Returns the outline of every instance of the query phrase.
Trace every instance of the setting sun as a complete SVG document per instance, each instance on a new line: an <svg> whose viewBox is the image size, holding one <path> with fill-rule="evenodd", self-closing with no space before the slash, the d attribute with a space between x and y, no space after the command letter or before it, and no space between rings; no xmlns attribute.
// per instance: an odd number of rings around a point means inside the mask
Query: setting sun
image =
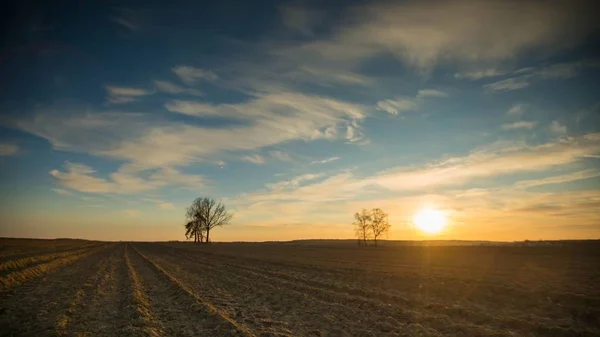
<svg viewBox="0 0 600 337"><path fill-rule="evenodd" d="M441 232L444 228L446 224L446 219L444 213L438 210L430 209L424 209L419 212L413 217L413 221L416 226L421 230L427 233L433 234Z"/></svg>

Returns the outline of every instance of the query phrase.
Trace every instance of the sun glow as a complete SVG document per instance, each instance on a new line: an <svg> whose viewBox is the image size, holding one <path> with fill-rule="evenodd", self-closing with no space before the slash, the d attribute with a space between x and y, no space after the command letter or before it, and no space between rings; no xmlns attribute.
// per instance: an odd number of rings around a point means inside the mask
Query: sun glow
<svg viewBox="0 0 600 337"><path fill-rule="evenodd" d="M443 212L433 209L423 209L413 216L413 220L414 224L421 230L427 233L432 234L438 233L442 231L446 224L446 218Z"/></svg>

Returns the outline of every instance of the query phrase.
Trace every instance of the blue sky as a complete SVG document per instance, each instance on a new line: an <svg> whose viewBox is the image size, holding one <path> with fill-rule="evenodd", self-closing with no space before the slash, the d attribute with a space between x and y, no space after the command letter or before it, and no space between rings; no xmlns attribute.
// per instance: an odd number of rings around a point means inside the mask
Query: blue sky
<svg viewBox="0 0 600 337"><path fill-rule="evenodd" d="M352 238L352 214L362 208L380 207L389 213L392 226L389 239L481 239L498 240L596 238L600 235L600 120L598 36L600 26L594 16L593 1L466 1L337 2L326 6L310 1L272 2L221 1L211 5L182 1L148 4L136 2L114 3L16 4L5 13L9 28L0 60L1 87L0 148L0 236L67 237L120 240L183 240L184 208L198 195L220 199L236 212L232 225L214 232L214 240L284 240L300 238ZM433 237L416 230L411 218L424 207L438 209L448 217L448 228Z"/></svg>

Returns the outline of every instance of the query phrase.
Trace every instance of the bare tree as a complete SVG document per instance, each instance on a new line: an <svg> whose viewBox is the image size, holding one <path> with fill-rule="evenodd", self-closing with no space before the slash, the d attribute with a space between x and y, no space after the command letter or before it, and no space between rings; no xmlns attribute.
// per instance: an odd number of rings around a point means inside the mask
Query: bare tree
<svg viewBox="0 0 600 337"><path fill-rule="evenodd" d="M195 222L193 221L188 221L185 225L186 231L185 235L186 239L190 240L193 236L194 239L194 243L195 241L196 243L198 238L196 233Z"/></svg>
<svg viewBox="0 0 600 337"><path fill-rule="evenodd" d="M388 215L382 210L378 208L374 208L371 213L371 217L370 228L371 229L375 245L377 245L377 240L381 235L386 234L389 230L391 226L388 220Z"/></svg>
<svg viewBox="0 0 600 337"><path fill-rule="evenodd" d="M185 226L186 230L186 239L194 238L194 242L202 242L203 233L204 229L203 230L202 222L200 217L201 211L201 204L197 199L186 209L186 216L187 222Z"/></svg>
<svg viewBox="0 0 600 337"><path fill-rule="evenodd" d="M354 216L355 220L353 224L355 227L355 232L360 244L362 239L363 244L367 246L367 240L370 236L369 229L370 229L371 215L369 211L364 209L359 213L358 211Z"/></svg>
<svg viewBox="0 0 600 337"><path fill-rule="evenodd" d="M186 236L190 235L195 235L195 242L209 242L210 233L211 229L228 224L232 218L232 214L228 212L223 204L214 200L215 199L204 197L206 198L198 198L194 200L191 206L187 208L186 216L193 225L188 225L192 228L189 235L187 231ZM189 227L186 223L186 229Z"/></svg>

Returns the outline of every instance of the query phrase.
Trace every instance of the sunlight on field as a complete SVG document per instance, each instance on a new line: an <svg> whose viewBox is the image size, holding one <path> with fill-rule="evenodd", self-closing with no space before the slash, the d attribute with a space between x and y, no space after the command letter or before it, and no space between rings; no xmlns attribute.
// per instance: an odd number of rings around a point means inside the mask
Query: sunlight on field
<svg viewBox="0 0 600 337"><path fill-rule="evenodd" d="M414 224L421 230L427 233L431 234L435 234L440 232L445 229L446 223L446 218L443 212L438 210L432 209L423 209L416 214L413 218Z"/></svg>

